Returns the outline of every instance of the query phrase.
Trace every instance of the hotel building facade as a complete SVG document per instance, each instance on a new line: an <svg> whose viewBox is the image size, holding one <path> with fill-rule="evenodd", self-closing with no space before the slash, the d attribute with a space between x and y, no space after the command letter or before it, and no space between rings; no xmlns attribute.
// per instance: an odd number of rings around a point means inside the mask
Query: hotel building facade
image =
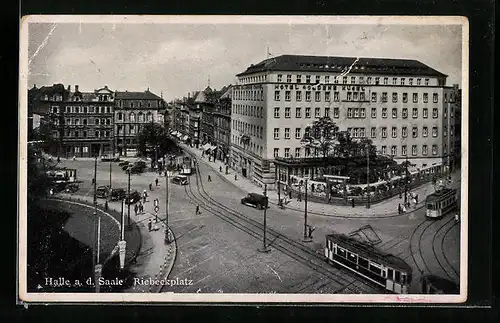
<svg viewBox="0 0 500 323"><path fill-rule="evenodd" d="M457 87L446 86L447 76L418 61L401 59L356 58L283 55L252 65L238 75L238 84L233 87L231 122L231 167L258 185L275 183L275 158L305 159L313 157L314 153L303 147L301 143L305 130L316 117L329 116L339 127L339 131L348 131L354 139L366 137L372 140L379 154L390 156L399 162L409 161L419 169L453 165L455 156L454 138L460 135L460 129L455 129L455 114L457 110ZM293 175L312 177L306 165L292 169Z"/></svg>

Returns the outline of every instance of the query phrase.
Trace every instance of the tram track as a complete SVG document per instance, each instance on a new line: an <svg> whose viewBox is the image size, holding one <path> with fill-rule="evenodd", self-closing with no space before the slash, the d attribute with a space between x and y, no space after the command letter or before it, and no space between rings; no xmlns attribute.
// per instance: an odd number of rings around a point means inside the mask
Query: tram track
<svg viewBox="0 0 500 323"><path fill-rule="evenodd" d="M338 285L342 286L334 292L341 292L346 286L350 286L359 281L359 278L353 278L354 274L348 273L346 274L354 280L350 281L337 273L332 272L332 267L325 262L323 258L318 256L316 252L305 246L270 228L266 228L269 236L270 244L276 249L287 255L298 262L307 266L317 272L330 279ZM195 170L197 197L193 190L191 181L185 189L189 198L211 213L238 228L256 239L261 240L263 236L263 225L251 218L230 208L214 199L206 192L202 182L200 170L197 164ZM360 291L367 293L381 289L374 285L362 282L363 287L357 286ZM342 270L342 274L345 274Z"/></svg>
<svg viewBox="0 0 500 323"><path fill-rule="evenodd" d="M455 270L454 266L450 263L449 259L448 259L444 250L444 240L450 231L455 227L456 223L455 223L447 229L443 235L441 239L441 244L440 242L441 248L441 252L442 252L445 263L449 266L458 279L460 278L460 277L459 273Z"/></svg>
<svg viewBox="0 0 500 323"><path fill-rule="evenodd" d="M451 222L455 220L452 218L446 222L441 226L439 228L436 232L432 240L432 249L434 257L436 260L439 266L445 274L451 281L455 281L454 277L448 273L448 271L440 260L436 251L436 239L441 231ZM444 249L442 244L444 239L442 240L441 241L440 250L444 258Z"/></svg>

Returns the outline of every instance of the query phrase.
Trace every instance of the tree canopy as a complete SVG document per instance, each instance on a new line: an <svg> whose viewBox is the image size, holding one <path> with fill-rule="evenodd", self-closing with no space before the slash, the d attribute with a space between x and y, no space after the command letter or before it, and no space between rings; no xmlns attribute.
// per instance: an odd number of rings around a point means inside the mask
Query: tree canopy
<svg viewBox="0 0 500 323"><path fill-rule="evenodd" d="M155 157L155 150L158 158L166 154L175 152L177 150L177 146L175 143L168 135L167 129L161 125L156 123L149 123L144 126L142 130L138 135L137 139L138 143L138 149L139 153L143 156Z"/></svg>

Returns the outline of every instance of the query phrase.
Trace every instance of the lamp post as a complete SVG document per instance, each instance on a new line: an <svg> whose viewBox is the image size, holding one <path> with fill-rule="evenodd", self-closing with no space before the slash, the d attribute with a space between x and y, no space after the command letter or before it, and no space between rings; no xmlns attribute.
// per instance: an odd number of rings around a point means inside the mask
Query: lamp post
<svg viewBox="0 0 500 323"><path fill-rule="evenodd" d="M94 200L93 198L94 208L93 216L94 222L94 238L95 242L93 254L94 272L95 276L95 280L94 284L96 293L99 293L100 289L99 282L99 278L101 277L102 269L102 265L98 262L100 262L100 240L100 216L97 215L97 196L96 185L97 163L97 155L95 155L94 170ZM97 223L95 222L97 219Z"/></svg>
<svg viewBox="0 0 500 323"><path fill-rule="evenodd" d="M409 181L408 174L408 158L406 155L405 162L405 179L404 196L404 204L407 205L408 186L408 179Z"/></svg>
<svg viewBox="0 0 500 323"><path fill-rule="evenodd" d="M264 195L265 199L264 212L263 234L263 247L260 249L259 250L260 252L267 253L271 251L271 249L267 246L266 237L266 229L267 209L268 205L267 190L267 184L264 184Z"/></svg>
<svg viewBox="0 0 500 323"><path fill-rule="evenodd" d="M111 191L112 183L112 161L110 158L109 167L109 187Z"/></svg>
<svg viewBox="0 0 500 323"><path fill-rule="evenodd" d="M277 183L278 197L278 205L282 206L281 201L281 195L280 178L280 172L279 165L276 165L276 179Z"/></svg>
<svg viewBox="0 0 500 323"><path fill-rule="evenodd" d="M307 203L308 199L307 190L307 185L308 179L305 179L305 194L304 199L305 197L304 203L305 201L304 208L304 236L303 241L306 242L311 242L312 240L307 234L307 230L308 226L307 221Z"/></svg>
<svg viewBox="0 0 500 323"><path fill-rule="evenodd" d="M370 208L370 156L369 158L370 153L369 148L370 148L370 144L367 142L366 148L367 156L367 201L366 208Z"/></svg>
<svg viewBox="0 0 500 323"><path fill-rule="evenodd" d="M169 236L168 216L168 206L169 200L168 177L168 173L167 169L165 169L166 189L166 198L165 205L166 209L165 226L165 234L164 241L167 245L168 244L171 242Z"/></svg>
<svg viewBox="0 0 500 323"><path fill-rule="evenodd" d="M127 199L129 200L127 204L128 209L127 212L127 226L129 230L131 229L130 212L130 205L131 201L130 192L130 185L131 179L130 168L131 167L127 168L128 178L128 190Z"/></svg>

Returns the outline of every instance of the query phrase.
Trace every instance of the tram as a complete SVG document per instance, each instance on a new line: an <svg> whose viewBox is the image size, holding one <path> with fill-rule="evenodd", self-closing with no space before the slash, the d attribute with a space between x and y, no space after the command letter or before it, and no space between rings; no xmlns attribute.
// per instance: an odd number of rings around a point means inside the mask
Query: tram
<svg viewBox="0 0 500 323"><path fill-rule="evenodd" d="M456 209L458 205L457 202L457 189L444 188L440 190L427 196L425 201L426 211L426 216L429 218L439 218L452 211Z"/></svg>
<svg viewBox="0 0 500 323"><path fill-rule="evenodd" d="M354 239L346 235L333 233L326 236L325 257L330 264L334 263L350 270L354 272L358 275L378 285L389 292L400 294L408 294L412 276L412 269L405 261L393 255L385 253L372 246Z"/></svg>
<svg viewBox="0 0 500 323"><path fill-rule="evenodd" d="M193 167L192 163L192 159L188 156L183 156L182 158L182 162L181 169L179 173L181 175L191 175L193 172L192 166Z"/></svg>

